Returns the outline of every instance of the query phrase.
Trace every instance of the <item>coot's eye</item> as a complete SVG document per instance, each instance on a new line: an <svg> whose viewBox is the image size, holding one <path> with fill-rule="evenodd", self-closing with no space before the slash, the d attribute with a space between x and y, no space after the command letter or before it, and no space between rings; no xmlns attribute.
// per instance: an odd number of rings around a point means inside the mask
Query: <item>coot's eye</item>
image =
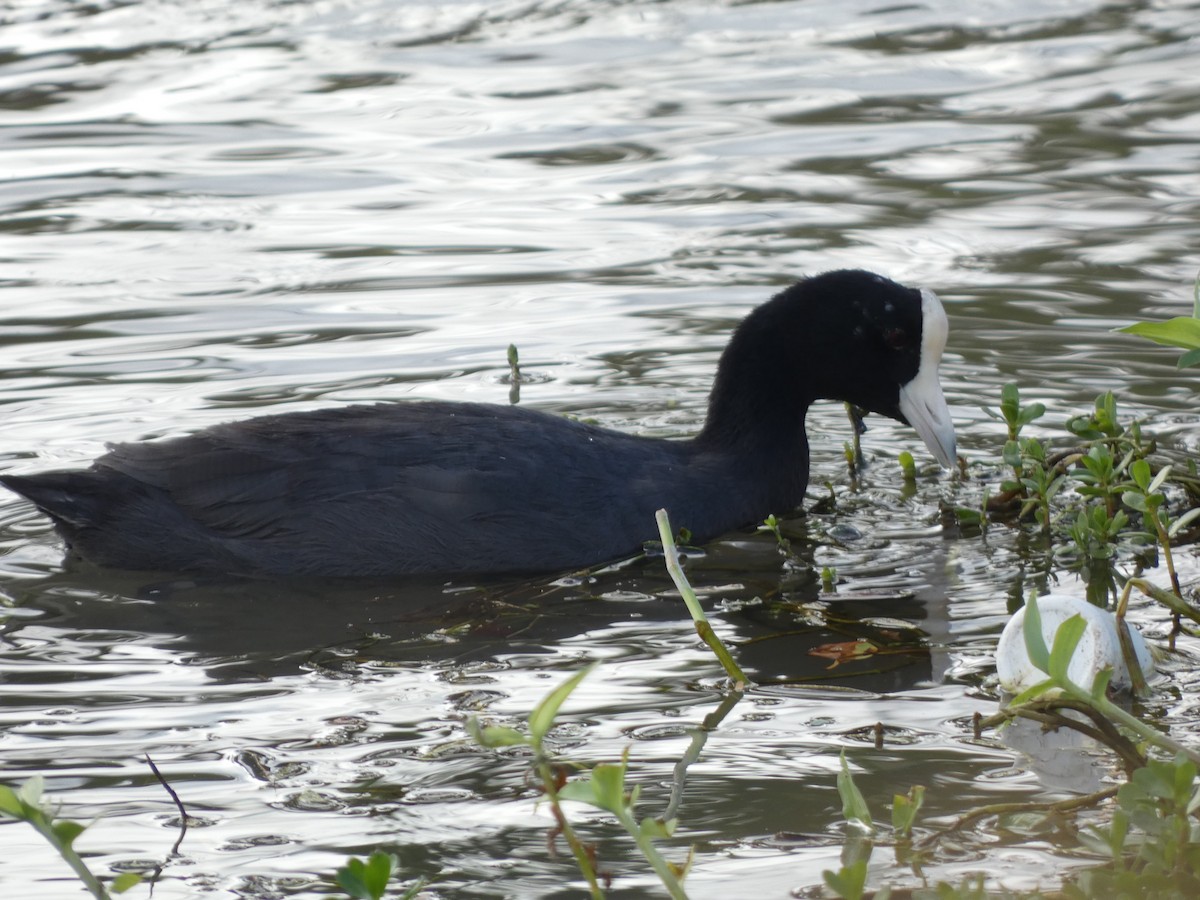
<svg viewBox="0 0 1200 900"><path fill-rule="evenodd" d="M884 342L893 349L903 349L907 344L907 333L901 328L891 328L884 331L883 336Z"/></svg>

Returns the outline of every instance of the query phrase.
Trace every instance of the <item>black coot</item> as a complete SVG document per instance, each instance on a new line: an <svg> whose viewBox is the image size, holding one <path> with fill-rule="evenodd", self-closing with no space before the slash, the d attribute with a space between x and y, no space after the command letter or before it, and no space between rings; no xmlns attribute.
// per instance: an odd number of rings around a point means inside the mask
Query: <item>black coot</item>
<svg viewBox="0 0 1200 900"><path fill-rule="evenodd" d="M803 500L810 466L804 416L812 401L822 398L845 400L912 425L943 466L953 464L956 440L936 372L947 336L947 319L936 296L863 271L837 271L802 280L753 311L738 327L719 362L705 426L692 440L665 440L631 436L529 409L473 403L425 402L386 403L258 417L159 442L114 445L87 470L0 477L0 482L31 500L51 518L73 552L97 564L132 569L287 575L388 576L409 573L533 573L582 567L629 555L656 534L653 513L662 506L700 541L796 508Z"/></svg>

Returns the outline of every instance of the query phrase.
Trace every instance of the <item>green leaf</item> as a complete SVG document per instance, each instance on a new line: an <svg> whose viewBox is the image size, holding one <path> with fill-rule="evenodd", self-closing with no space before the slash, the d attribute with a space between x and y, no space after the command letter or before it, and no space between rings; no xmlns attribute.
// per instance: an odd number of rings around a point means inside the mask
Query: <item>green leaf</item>
<svg viewBox="0 0 1200 900"><path fill-rule="evenodd" d="M1109 841L1107 834L1098 827L1092 826L1079 831L1076 836L1083 847L1100 856L1112 857Z"/></svg>
<svg viewBox="0 0 1200 900"><path fill-rule="evenodd" d="M1149 486L1151 479L1151 471L1150 464L1144 459L1137 459L1130 467L1130 474L1133 480L1143 492L1148 492Z"/></svg>
<svg viewBox="0 0 1200 900"><path fill-rule="evenodd" d="M123 893L134 887L142 882L142 876L136 873L130 872L125 872L114 878L110 885L111 891L118 894Z"/></svg>
<svg viewBox="0 0 1200 900"><path fill-rule="evenodd" d="M1136 511L1144 513L1148 511L1147 499L1143 494L1131 491L1122 492L1121 498L1123 503Z"/></svg>
<svg viewBox="0 0 1200 900"><path fill-rule="evenodd" d="M0 785L0 812L19 819L25 818L25 808L22 802L14 791L9 787L4 785Z"/></svg>
<svg viewBox="0 0 1200 900"><path fill-rule="evenodd" d="M837 873L827 870L822 873L825 882L842 900L859 900L863 897L866 880L868 861L863 858L847 866L843 866Z"/></svg>
<svg viewBox="0 0 1200 900"><path fill-rule="evenodd" d="M39 775L35 775L28 779L17 791L17 796L22 802L30 807L36 808L40 807L44 785L44 779Z"/></svg>
<svg viewBox="0 0 1200 900"><path fill-rule="evenodd" d="M1200 349L1195 349L1181 355L1177 362L1177 368L1188 368L1200 364Z"/></svg>
<svg viewBox="0 0 1200 900"><path fill-rule="evenodd" d="M68 820L61 820L53 823L51 830L61 843L63 847L69 848L80 834L85 830L86 826L74 821Z"/></svg>
<svg viewBox="0 0 1200 900"><path fill-rule="evenodd" d="M1113 675L1113 669L1110 667L1106 667L1096 674L1091 690L1091 696L1094 701L1099 701L1106 698L1109 684Z"/></svg>
<svg viewBox="0 0 1200 900"><path fill-rule="evenodd" d="M1194 814L1199 807L1200 809L1200 785L1197 785L1190 798L1189 799L1185 810L1188 815Z"/></svg>
<svg viewBox="0 0 1200 900"><path fill-rule="evenodd" d="M338 870L335 877L340 887L355 900L380 900L387 891L387 884L399 864L399 859L394 855L376 849L365 863L357 858L351 858L346 865Z"/></svg>
<svg viewBox="0 0 1200 900"><path fill-rule="evenodd" d="M592 783L596 805L603 809L615 813L619 813L626 807L627 803L624 786L626 767L624 762L620 764L598 764L592 770Z"/></svg>
<svg viewBox="0 0 1200 900"><path fill-rule="evenodd" d="M346 894L355 900L375 900L370 893L361 875L363 865L360 859L351 859L346 866L338 870L335 877L338 884Z"/></svg>
<svg viewBox="0 0 1200 900"><path fill-rule="evenodd" d="M862 795L853 780L845 754L844 749L840 756L841 769L836 780L838 791L843 803L843 816L849 822L856 822L868 830L872 830L873 823L870 811Z"/></svg>
<svg viewBox="0 0 1200 900"><path fill-rule="evenodd" d="M386 892L388 883L399 865L399 859L395 855L376 849L367 860L363 875L364 881L374 897L382 897Z"/></svg>
<svg viewBox="0 0 1200 900"><path fill-rule="evenodd" d="M1117 331L1144 337L1159 344L1178 347L1188 350L1200 349L1200 319L1190 317L1176 317L1162 322L1138 322Z"/></svg>
<svg viewBox="0 0 1200 900"><path fill-rule="evenodd" d="M1200 506L1190 510L1172 522L1168 530L1168 536L1173 538L1181 530L1189 525L1198 517L1200 517Z"/></svg>
<svg viewBox="0 0 1200 900"><path fill-rule="evenodd" d="M579 777L568 782L558 789L557 794L560 799L586 803L593 806L600 806L597 797L594 785L590 777Z"/></svg>
<svg viewBox="0 0 1200 900"><path fill-rule="evenodd" d="M1026 650L1030 660L1037 669L1044 672L1049 672L1050 655L1043 636L1041 619L1037 604L1036 596L1031 595L1025 607L1024 628L1024 634Z"/></svg>
<svg viewBox="0 0 1200 900"><path fill-rule="evenodd" d="M1058 691L1055 683L1051 678L1046 679L1031 686L1014 697L1009 702L1009 706L1017 707L1051 691Z"/></svg>
<svg viewBox="0 0 1200 900"><path fill-rule="evenodd" d="M925 788L919 785L911 787L907 796L898 794L894 795L892 811L892 821L894 832L905 838L910 836L917 815L923 803Z"/></svg>
<svg viewBox="0 0 1200 900"><path fill-rule="evenodd" d="M1029 405L1019 414L1018 422L1022 427L1041 417L1045 414L1046 408L1044 404L1038 402Z"/></svg>
<svg viewBox="0 0 1200 900"><path fill-rule="evenodd" d="M549 693L535 708L530 715L529 722L530 731L533 738L539 744L551 728L558 711L562 704L581 682L597 665L593 662L569 678Z"/></svg>
<svg viewBox="0 0 1200 900"><path fill-rule="evenodd" d="M639 830L643 835L653 839L669 838L673 835L677 824L678 820L674 818L666 821L650 817L642 819L639 825Z"/></svg>
<svg viewBox="0 0 1200 900"><path fill-rule="evenodd" d="M1064 682L1069 682L1068 671L1074 652L1088 625L1080 614L1075 614L1060 625L1056 632L1050 653L1048 673L1052 678Z"/></svg>
<svg viewBox="0 0 1200 900"><path fill-rule="evenodd" d="M980 511L968 508L956 507L954 510L955 515L960 524L967 525L977 525L982 521L983 517Z"/></svg>
<svg viewBox="0 0 1200 900"><path fill-rule="evenodd" d="M1169 475L1172 466L1168 465L1162 468L1154 477L1147 488L1147 493L1156 493Z"/></svg>

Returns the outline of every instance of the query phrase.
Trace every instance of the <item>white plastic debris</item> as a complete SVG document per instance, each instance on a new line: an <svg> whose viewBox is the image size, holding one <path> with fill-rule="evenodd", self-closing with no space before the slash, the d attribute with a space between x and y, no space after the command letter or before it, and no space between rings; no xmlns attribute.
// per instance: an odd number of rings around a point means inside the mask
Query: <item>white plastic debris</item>
<svg viewBox="0 0 1200 900"><path fill-rule="evenodd" d="M1037 598L1046 648L1053 647L1054 636L1060 625L1077 614L1083 617L1087 627L1077 646L1068 669L1068 679L1085 689L1090 689L1097 674L1109 666L1113 671L1110 687L1119 690L1131 687L1130 675L1121 651L1115 615L1091 604L1081 597L1063 594L1049 594ZM1000 684L1007 691L1018 693L1046 679L1047 675L1033 665L1026 650L1024 622L1026 609L1022 606L1006 625L997 647L996 660ZM1139 631L1127 622L1134 653L1145 677L1149 678L1154 672L1152 657Z"/></svg>

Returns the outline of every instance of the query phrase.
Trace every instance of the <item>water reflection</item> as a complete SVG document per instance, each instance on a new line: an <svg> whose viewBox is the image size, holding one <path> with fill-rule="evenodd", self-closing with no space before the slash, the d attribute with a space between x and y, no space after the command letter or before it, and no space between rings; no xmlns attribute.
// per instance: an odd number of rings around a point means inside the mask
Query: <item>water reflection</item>
<svg viewBox="0 0 1200 900"><path fill-rule="evenodd" d="M306 668L351 674L358 667L413 663L466 664L513 655L550 653L561 643L633 624L651 634L664 624L678 636L690 630L690 620L658 557L626 561L591 573L530 582L513 580L457 584L431 578L375 583L361 580L192 578L112 572L76 560L66 570L10 587L9 601L26 612L8 624L18 630L36 619L39 627L114 641L140 639L180 655L190 665L202 665L213 679L289 675ZM689 566L707 606L715 610L744 667L757 684L847 682L867 691L903 690L930 681L928 635L920 630L922 620L946 616L926 610L927 603L944 604L941 595L927 601L894 590L823 595L810 563L794 555L785 560L773 544L765 539L715 545Z"/></svg>

